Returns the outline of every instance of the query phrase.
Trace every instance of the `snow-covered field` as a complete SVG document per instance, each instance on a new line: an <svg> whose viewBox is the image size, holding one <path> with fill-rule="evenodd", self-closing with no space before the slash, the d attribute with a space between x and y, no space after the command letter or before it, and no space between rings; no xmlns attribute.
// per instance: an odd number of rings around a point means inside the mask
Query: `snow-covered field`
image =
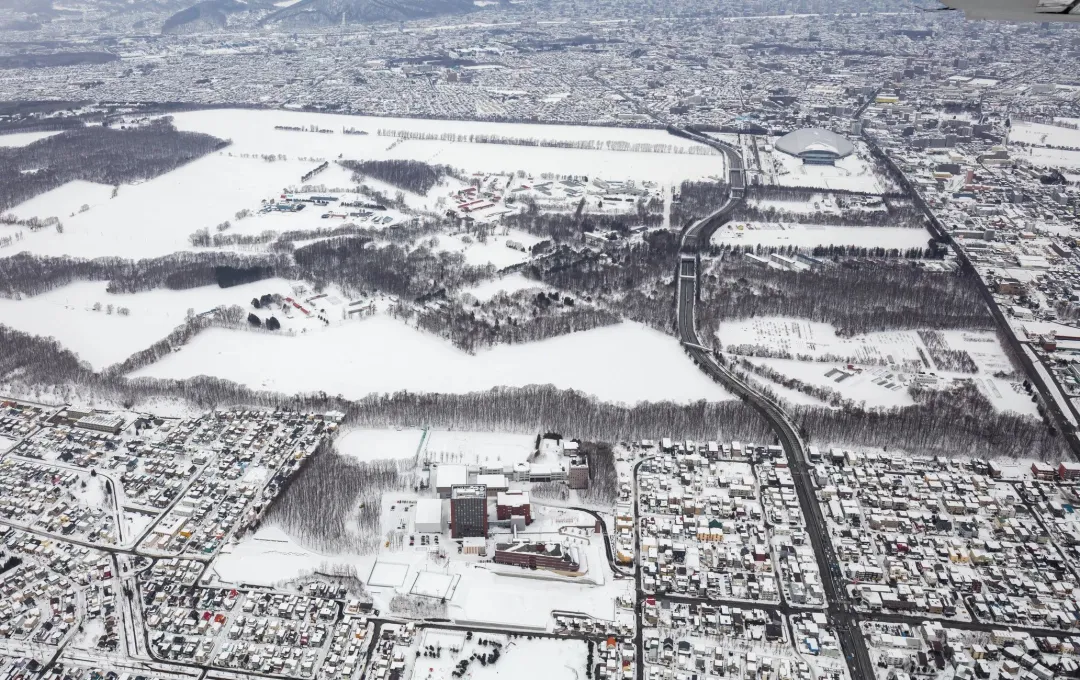
<svg viewBox="0 0 1080 680"><path fill-rule="evenodd" d="M37 296L16 300L0 298L0 318L5 325L30 334L54 338L98 370L120 361L164 338L185 320L188 308L200 314L221 305L238 305L246 307L252 298L267 292L288 293L292 284L281 279L273 279L223 289L215 285L183 290L158 289L132 294L113 295L106 292L107 283L98 281L80 281ZM131 310L126 317L114 310L120 306ZM101 311L94 311L95 304L101 304ZM114 306L113 313L107 312L110 305Z"/></svg>
<svg viewBox="0 0 1080 680"><path fill-rule="evenodd" d="M845 397L872 407L904 406L913 403L906 388L920 371L933 373L944 381L969 379L1000 410L1011 410L1025 414L1038 415L1035 406L1014 380L995 377L996 372L1013 372L1010 363L993 331L940 331L949 349L968 352L979 372L970 374L941 370L935 365L923 340L915 330L886 331L840 338L830 324L789 318L763 317L722 323L717 334L724 347L738 352L747 345L765 349L776 355L788 355L795 358L752 358L753 362L809 384L830 388ZM781 396L798 403L820 403L813 397L770 384Z"/></svg>
<svg viewBox="0 0 1080 680"><path fill-rule="evenodd" d="M701 373L669 337L636 323L625 323L531 343L496 347L468 355L439 338L418 331L386 316L377 316L295 336L284 336L212 328L200 334L185 349L140 370L134 375L163 378L185 378L198 375L212 375L241 383L253 388L293 393L322 391L351 398L407 390L416 392L465 393L505 385L553 384L559 388L580 390L612 402L723 400L731 396ZM290 366L290 370L269 370L271 366Z"/></svg>
<svg viewBox="0 0 1080 680"><path fill-rule="evenodd" d="M463 290L462 293L471 295L481 302L485 302L490 300L500 293L511 295L522 290L546 290L547 286L541 282L529 278L518 272L514 272L504 276L484 281L470 288Z"/></svg>
<svg viewBox="0 0 1080 680"><path fill-rule="evenodd" d="M339 437L335 442L335 448L342 454L362 461L383 460L408 460L416 457L424 438L422 430L408 429L352 429Z"/></svg>
<svg viewBox="0 0 1080 680"><path fill-rule="evenodd" d="M120 186L115 198L110 187L75 181L14 207L10 212L20 218L57 217L63 221L63 234L52 228L26 233L4 254L21 252L86 257L113 256L144 259L192 249L189 238L193 233L231 220L231 234L254 235L266 231L309 230L341 223L320 218L324 211L314 207L296 214L256 214L243 221L234 219L240 210L257 211L263 201L299 184L301 175L325 159L410 159L448 165L470 172L500 172L522 170L531 175L597 176L665 185L724 173L722 155L612 151L438 141L406 140L375 134L378 129L431 133L480 134L519 138L634 143L665 145L678 150L701 146L657 130L373 118L279 111L217 110L180 113L173 117L178 129L203 132L234 141L230 146L147 182ZM524 257L505 247L498 236L490 244L468 247L450 237L443 239L445 249L464 250L471 263L491 263L501 267L522 261ZM405 195L412 209L442 212L440 205L461 182L448 180L424 196ZM350 175L334 165L310 180L312 184L345 189L352 185ZM335 131L334 135L273 129L277 126L314 126ZM367 183L393 196L398 190L371 179ZM368 130L368 135L342 134L344 127ZM516 233L514 239L529 246L536 239ZM284 155L287 159L268 162L259 158L265 155ZM402 215L386 211L396 222Z"/></svg>
<svg viewBox="0 0 1080 680"><path fill-rule="evenodd" d="M1072 147L1080 147L1080 130L1044 124L1019 121L1014 121L1008 136L1010 141L1028 143L1026 144Z"/></svg>
<svg viewBox="0 0 1080 680"><path fill-rule="evenodd" d="M881 227L850 227L795 224L772 224L752 222L748 223L729 223L714 233L711 241L718 245L758 245L774 247L791 246L802 249L811 249L817 246L855 246L905 250L914 247L925 247L930 237L926 230L919 228Z"/></svg>
<svg viewBox="0 0 1080 680"><path fill-rule="evenodd" d="M311 169L312 163L292 160L269 163L258 159L236 157L227 149L197 160L161 176L139 184L121 186L116 198L110 198L112 188L83 182L71 183L17 206L11 211L20 218L58 216L64 224L63 234L47 228L31 234L27 229L24 239L10 247L4 254L26 251L48 255L68 255L87 258L113 256L137 259L191 250L189 235L202 228L213 230L218 223L235 219L236 211L257 207L261 200L298 181L301 174ZM92 205L87 212L77 213L83 203Z"/></svg>
<svg viewBox="0 0 1080 680"><path fill-rule="evenodd" d="M0 147L19 147L26 146L32 143L52 136L60 133L61 131L57 130L55 131L41 131L16 133L0 134Z"/></svg>
<svg viewBox="0 0 1080 680"><path fill-rule="evenodd" d="M438 249L446 251L463 253L468 264L479 266L490 264L500 269L525 262L529 257L527 253L507 246L508 241L516 241L528 249L543 239L523 231L507 229L505 236L502 229L498 234L489 236L484 244L469 236L467 244L464 235L442 235L438 237Z"/></svg>
<svg viewBox="0 0 1080 680"><path fill-rule="evenodd" d="M1019 150L1016 154L1018 158L1030 160L1032 164L1067 169L1080 169L1080 151L1074 151L1061 149L1031 148L1032 149Z"/></svg>
<svg viewBox="0 0 1080 680"><path fill-rule="evenodd" d="M202 132L233 141L233 153L282 154L289 156L359 159L412 159L437 164L445 164L471 172L518 170L537 175L547 172L566 175L611 176L614 167L624 178L672 183L724 173L723 156L713 155L651 153L418 140L408 140L395 144L396 138L375 134L380 129L436 134L488 135L505 137L578 141L592 140L670 145L682 149L699 145L658 130L371 117L282 111L238 110L186 111L173 115L177 129ZM334 135L273 129L277 126L333 128ZM344 127L367 131L368 135L342 135Z"/></svg>
<svg viewBox="0 0 1080 680"><path fill-rule="evenodd" d="M498 639L503 645L499 659L495 664L483 665L474 660L470 663L465 677L475 680L501 680L508 677L517 680L584 680L587 661L587 644L580 640L542 638L528 639L521 637L510 640L505 636L485 634L479 637ZM490 654L490 647L476 645L478 640L466 641L464 632L436 630L425 631L421 646L439 646L444 650L438 658L422 658L417 660L411 680L455 680L453 673L458 663L474 654ZM461 650L454 653L451 648Z"/></svg>
<svg viewBox="0 0 1080 680"><path fill-rule="evenodd" d="M74 222L83 220L88 216L78 214L84 204L92 210L110 199L112 188L106 185L87 181L76 180L65 184L28 200L6 211L20 219L58 217L65 227ZM28 230L24 231L24 237L45 241L49 240L41 237L47 234L56 234L54 229L43 230L42 235L34 235Z"/></svg>
<svg viewBox="0 0 1080 680"><path fill-rule="evenodd" d="M536 448L536 435L526 434L469 432L459 431L434 430L429 432L422 457L424 460L436 463L460 463L474 465L506 466L526 461Z"/></svg>

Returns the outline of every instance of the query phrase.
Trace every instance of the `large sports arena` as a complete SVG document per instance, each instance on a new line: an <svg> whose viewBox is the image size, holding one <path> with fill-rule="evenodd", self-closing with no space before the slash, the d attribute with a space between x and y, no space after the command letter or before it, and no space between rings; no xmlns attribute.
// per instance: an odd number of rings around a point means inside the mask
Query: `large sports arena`
<svg viewBox="0 0 1080 680"><path fill-rule="evenodd" d="M777 140L774 146L778 150L802 159L804 163L812 164L833 165L836 160L846 157L854 152L854 147L851 142L842 136L828 130L820 128L806 128L791 132Z"/></svg>

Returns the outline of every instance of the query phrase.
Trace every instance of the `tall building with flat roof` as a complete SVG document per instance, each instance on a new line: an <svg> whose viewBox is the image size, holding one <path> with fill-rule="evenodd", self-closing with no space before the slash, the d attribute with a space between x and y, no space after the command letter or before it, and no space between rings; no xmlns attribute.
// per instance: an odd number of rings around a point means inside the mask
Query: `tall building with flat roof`
<svg viewBox="0 0 1080 680"><path fill-rule="evenodd" d="M451 518L451 534L452 538L477 537L486 537L488 532L487 491L486 486L477 484L469 485L454 485L451 490L450 500Z"/></svg>
<svg viewBox="0 0 1080 680"><path fill-rule="evenodd" d="M588 488L589 484L589 470L588 463L583 457L579 457L570 462L567 480L569 488L582 490Z"/></svg>

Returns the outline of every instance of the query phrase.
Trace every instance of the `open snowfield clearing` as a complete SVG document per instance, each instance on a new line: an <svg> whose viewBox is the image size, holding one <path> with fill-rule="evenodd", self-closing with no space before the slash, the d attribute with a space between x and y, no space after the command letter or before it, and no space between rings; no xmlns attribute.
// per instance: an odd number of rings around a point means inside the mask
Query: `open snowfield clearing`
<svg viewBox="0 0 1080 680"><path fill-rule="evenodd" d="M438 463L459 463L473 465L507 466L526 461L536 448L536 435L487 432L473 432L433 430L429 432L422 458L427 461Z"/></svg>
<svg viewBox="0 0 1080 680"><path fill-rule="evenodd" d="M857 191L871 193L882 193L887 189L875 170L863 145L856 143L856 153L836 161L835 165L820 165L804 164L801 159L773 149L769 152L762 152L762 164L768 183L783 186L819 187L823 189Z"/></svg>
<svg viewBox="0 0 1080 680"><path fill-rule="evenodd" d="M122 520L125 526L124 533L125 539L129 542L133 542L135 538L140 536L145 529L150 525L154 518L154 515L147 513L124 510L122 514Z"/></svg>
<svg viewBox="0 0 1080 680"><path fill-rule="evenodd" d="M587 647L585 641L547 638L526 639L521 637L510 640L503 635L482 634L485 639L497 639L504 644L496 664L483 665L474 660L469 665L465 676L473 680L501 680L508 677L517 680L583 680L587 663ZM490 654L492 648L477 645L477 640L465 641L464 634L447 631L426 632L421 646L438 645L444 649L440 658L418 658L411 680L455 680L453 673L458 663L474 654ZM456 635L456 640L446 639ZM451 648L461 650L455 653Z"/></svg>
<svg viewBox="0 0 1080 680"><path fill-rule="evenodd" d="M514 241L528 248L543 240L535 235L518 230L508 230L504 236L501 229L498 234L488 236L486 243L479 243L472 235L441 235L437 236L439 250L463 253L468 264L478 266L491 264L497 268L502 268L526 262L530 258L527 253L508 246L508 241Z"/></svg>
<svg viewBox="0 0 1080 680"><path fill-rule="evenodd" d="M292 285L283 279L272 279L223 289L217 286L206 286L184 290L157 289L133 294L110 294L106 292L107 283L100 281L79 281L37 296L16 300L0 298L0 318L5 325L30 334L53 338L98 370L126 359L133 354L164 338L185 320L188 308L200 314L221 305L238 305L246 307L252 298L267 292L287 294ZM109 305L130 309L128 316L106 311ZM92 309L97 302L102 306L100 312Z"/></svg>
<svg viewBox="0 0 1080 680"><path fill-rule="evenodd" d="M789 201L785 200L760 199L752 198L746 199L746 205L760 210L774 209L778 211L805 214L820 212L831 214L839 214L843 212L832 198L824 198L819 194L811 200L801 201L793 200Z"/></svg>
<svg viewBox="0 0 1080 680"><path fill-rule="evenodd" d="M549 290L544 283L529 278L517 271L504 276L482 282L470 288L463 290L461 294L468 294L482 302L489 301L497 295L503 293L510 295L523 290Z"/></svg>
<svg viewBox="0 0 1080 680"><path fill-rule="evenodd" d="M202 228L213 230L217 224L235 219L235 212L259 206L261 200L298 181L301 174L311 169L312 163L298 161L265 162L259 159L230 157L231 148L209 155L146 182L121 186L116 198L108 198L112 188L94 184L95 192L86 192L86 183L71 183L54 191L29 200L11 211L21 218L59 216L64 226L62 235L51 228L32 233L14 244L4 254L14 254L20 251L91 258L104 255L136 259L165 255L193 249L188 236ZM65 197L62 212L48 197L72 184L79 184L78 197ZM69 214L88 202L83 196L89 193L99 196L95 191L100 186L104 199L85 213Z"/></svg>
<svg viewBox="0 0 1080 680"><path fill-rule="evenodd" d="M4 453L10 449L11 447L15 445L16 441L0 434L0 454Z"/></svg>
<svg viewBox="0 0 1080 680"><path fill-rule="evenodd" d="M42 131L0 134L0 147L19 147L26 146L34 142L59 134L62 131L56 130L54 131Z"/></svg>
<svg viewBox="0 0 1080 680"><path fill-rule="evenodd" d="M383 460L408 460L416 457L423 439L423 431L412 429L403 430L381 429L351 429L341 436L334 443L336 450L342 454L362 461Z"/></svg>
<svg viewBox="0 0 1080 680"><path fill-rule="evenodd" d="M1080 147L1080 130L1044 124L1015 121L1008 136L1009 141L1046 146Z"/></svg>
<svg viewBox="0 0 1080 680"><path fill-rule="evenodd" d="M695 368L672 339L640 324L624 323L531 343L496 347L469 355L437 337L422 333L386 316L379 316L290 337L213 328L198 335L185 349L136 372L135 376L174 378L208 375L235 381L256 389L295 393L323 391L355 399L374 393L391 393L403 390L434 393L465 393L498 387L549 383L564 389L577 389L606 401L630 403L667 400L684 403L700 399L721 400L732 397Z"/></svg>
<svg viewBox="0 0 1080 680"><path fill-rule="evenodd" d="M397 138L377 135L379 129L441 135L445 133L535 139L641 143L669 145L681 149L702 145L657 130L571 126L351 116L284 111L212 110L176 113L173 118L177 129L202 132L233 141L233 153L284 154L290 158L310 157L358 159L411 159L436 164L444 164L472 172L518 170L537 175L544 173L609 177L623 179L650 180L669 183L726 172L722 155L632 152L419 140L406 140L396 144ZM278 130L274 126L311 127L334 130L334 134ZM367 131L368 135L342 134L344 127Z"/></svg>
<svg viewBox="0 0 1080 680"><path fill-rule="evenodd" d="M112 187L102 184L79 180L75 180L64 184L56 188L34 197L6 211L20 219L58 217L65 228L77 218L70 217L75 213L81 221L86 215L77 215L84 204L93 209L111 199ZM28 238L42 238L26 229L23 235ZM56 235L55 229L49 228L41 232ZM16 244L13 248L18 248L21 244Z"/></svg>
<svg viewBox="0 0 1080 680"><path fill-rule="evenodd" d="M373 567L366 581L369 586L398 588L405 584L405 580L409 573L409 564L400 564L387 562L380 560Z"/></svg>
<svg viewBox="0 0 1080 680"><path fill-rule="evenodd" d="M1017 157L1021 159L1026 159L1035 165L1066 169L1080 169L1080 151L1074 151L1061 149L1032 148L1018 150Z"/></svg>
<svg viewBox="0 0 1080 680"><path fill-rule="evenodd" d="M811 249L817 246L852 246L906 250L915 247L926 247L930 235L925 229L893 227L850 227L795 224L770 224L753 222L749 223L729 223L714 233L712 243L719 245L759 245L771 247L791 246L802 249Z"/></svg>

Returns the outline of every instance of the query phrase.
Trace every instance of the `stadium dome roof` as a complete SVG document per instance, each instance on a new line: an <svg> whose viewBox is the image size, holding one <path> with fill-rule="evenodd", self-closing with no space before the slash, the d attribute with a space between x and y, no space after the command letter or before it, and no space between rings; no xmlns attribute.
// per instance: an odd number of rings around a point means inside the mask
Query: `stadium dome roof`
<svg viewBox="0 0 1080 680"><path fill-rule="evenodd" d="M831 131L820 128L806 128L791 132L776 141L775 148L791 155L800 157L807 152L830 154L838 158L843 158L854 152L854 145L847 139Z"/></svg>

